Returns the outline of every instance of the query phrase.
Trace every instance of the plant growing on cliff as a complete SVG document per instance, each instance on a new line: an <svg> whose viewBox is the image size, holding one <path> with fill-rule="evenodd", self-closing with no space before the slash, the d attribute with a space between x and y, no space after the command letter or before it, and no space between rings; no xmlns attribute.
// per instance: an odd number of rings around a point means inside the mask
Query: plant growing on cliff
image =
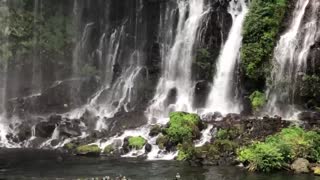
<svg viewBox="0 0 320 180"><path fill-rule="evenodd" d="M201 79L210 80L213 78L213 72L214 74L213 68L212 56L208 49L203 48L199 48L196 53L196 57L194 58L194 62L193 62L197 68L201 73L198 74L202 77L198 77Z"/></svg>
<svg viewBox="0 0 320 180"><path fill-rule="evenodd" d="M243 43L241 53L242 66L247 77L253 80L258 80L265 79L269 72L270 67L269 63L272 57L272 53L276 43L276 39L282 22L284 17L287 5L286 4L287 0L253 0L251 4L249 12L244 23L243 34Z"/></svg>
<svg viewBox="0 0 320 180"><path fill-rule="evenodd" d="M265 94L259 91L256 91L252 93L249 98L251 102L251 105L254 111L258 111L262 109L261 108L265 105L266 101L266 97Z"/></svg>

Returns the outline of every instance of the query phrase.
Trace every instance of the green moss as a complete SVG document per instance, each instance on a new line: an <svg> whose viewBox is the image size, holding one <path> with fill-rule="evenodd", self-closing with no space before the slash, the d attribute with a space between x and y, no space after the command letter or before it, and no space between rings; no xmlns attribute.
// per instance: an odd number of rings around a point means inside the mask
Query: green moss
<svg viewBox="0 0 320 180"><path fill-rule="evenodd" d="M233 140L239 136L239 129L235 128L229 128L227 129L219 129L215 137L216 139L225 140Z"/></svg>
<svg viewBox="0 0 320 180"><path fill-rule="evenodd" d="M249 12L246 18L244 23L243 34L243 43L241 53L242 66L246 75L249 79L256 80L264 80L269 75L270 71L270 62L276 42L277 36L287 8L286 4L287 0L253 0L251 4Z"/></svg>
<svg viewBox="0 0 320 180"><path fill-rule="evenodd" d="M161 133L162 129L161 126L157 125L153 125L155 126L152 126L151 130L150 128L149 136L153 136L152 137L156 136Z"/></svg>
<svg viewBox="0 0 320 180"><path fill-rule="evenodd" d="M98 147L100 146L94 145L83 145L76 148L76 154L83 155L99 155L101 151L102 150Z"/></svg>
<svg viewBox="0 0 320 180"><path fill-rule="evenodd" d="M115 149L114 149L112 145L108 145L104 148L103 153L104 154L109 155L113 153Z"/></svg>
<svg viewBox="0 0 320 180"><path fill-rule="evenodd" d="M159 147L160 149L164 149L166 145L169 141L169 138L170 137L161 135L157 138L156 143Z"/></svg>
<svg viewBox="0 0 320 180"><path fill-rule="evenodd" d="M182 161L191 159L195 152L195 149L192 143L190 142L184 142L183 144L179 144L178 147L179 152L178 153L177 159L178 161Z"/></svg>
<svg viewBox="0 0 320 180"><path fill-rule="evenodd" d="M196 67L200 73L197 74L202 77L198 77L198 79L209 80L211 80L213 77L214 71L212 58L213 58L211 54L208 50L209 49L201 48L196 51L196 56L194 59L194 67Z"/></svg>
<svg viewBox="0 0 320 180"><path fill-rule="evenodd" d="M200 132L199 129L200 122L200 118L197 114L193 114L182 112L172 112L174 113L170 113L170 115L169 128L165 129L167 135L170 139L171 142L178 144L186 141L190 141L197 138L198 137Z"/></svg>
<svg viewBox="0 0 320 180"><path fill-rule="evenodd" d="M266 97L264 93L261 93L260 91L256 91L252 93L249 98L251 101L251 105L254 111L258 111L262 109L261 108L265 105L266 101Z"/></svg>
<svg viewBox="0 0 320 180"><path fill-rule="evenodd" d="M249 163L249 169L253 171L257 170L266 172L282 168L286 164L288 164L298 158L303 158L307 159L312 162L320 162L320 134L314 131L306 131L298 127L290 127L284 129L280 132L274 135L270 136L263 142L256 142L246 147L241 148L238 152L238 157L240 161Z"/></svg>
<svg viewBox="0 0 320 180"><path fill-rule="evenodd" d="M72 150L76 148L76 145L72 143L68 143L64 145L63 148L67 150Z"/></svg>
<svg viewBox="0 0 320 180"><path fill-rule="evenodd" d="M146 141L143 137L139 136L137 137L130 137L128 141L129 141L129 147L132 148L138 149L142 149L143 147L146 143Z"/></svg>

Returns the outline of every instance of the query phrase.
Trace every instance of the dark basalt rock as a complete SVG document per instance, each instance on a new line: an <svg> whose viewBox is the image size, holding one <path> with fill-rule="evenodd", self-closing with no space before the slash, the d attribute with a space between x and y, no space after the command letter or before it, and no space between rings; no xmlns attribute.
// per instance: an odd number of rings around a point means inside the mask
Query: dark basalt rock
<svg viewBox="0 0 320 180"><path fill-rule="evenodd" d="M151 127L149 134L149 136L153 137L156 136L162 132L162 130L161 126L157 125L155 125Z"/></svg>
<svg viewBox="0 0 320 180"><path fill-rule="evenodd" d="M145 145L145 151L148 153L152 151L152 145L148 143Z"/></svg>
<svg viewBox="0 0 320 180"><path fill-rule="evenodd" d="M56 129L56 125L55 123L45 122L42 122L38 123L35 127L35 136L37 137L48 138L52 136L52 132L53 134L55 127Z"/></svg>
<svg viewBox="0 0 320 180"><path fill-rule="evenodd" d="M88 110L87 109L80 119L85 124L89 131L93 131L96 127L96 124L99 119L99 117L98 117L94 114Z"/></svg>
<svg viewBox="0 0 320 180"><path fill-rule="evenodd" d="M17 128L18 133L17 134L17 139L14 140L20 142L21 142L26 140L30 138L32 134L31 129L32 128L28 125L24 123L20 125Z"/></svg>
<svg viewBox="0 0 320 180"><path fill-rule="evenodd" d="M219 112L216 112L212 113L208 113L202 116L202 121L209 123L211 123L218 120L223 118L222 114Z"/></svg>
<svg viewBox="0 0 320 180"><path fill-rule="evenodd" d="M195 107L199 108L204 107L207 100L207 95L210 93L211 87L210 83L206 81L202 80L203 81L198 81L195 86L195 92L194 103L193 101L194 107Z"/></svg>
<svg viewBox="0 0 320 180"><path fill-rule="evenodd" d="M73 120L70 122L65 122L60 125L59 126L59 131L61 136L64 136L69 138L72 137L77 137L81 135L81 127L78 125L80 125L78 121L77 120Z"/></svg>
<svg viewBox="0 0 320 180"><path fill-rule="evenodd" d="M105 119L105 122L107 126L106 133L107 131L106 137L110 137L116 135L116 134L120 134L126 130L134 129L142 126L146 124L148 121L144 114L144 112L134 111L132 112L120 112L116 114L113 118Z"/></svg>
<svg viewBox="0 0 320 180"><path fill-rule="evenodd" d="M58 113L62 113L70 111L70 110L86 103L88 98L96 92L99 85L99 81L95 78L83 78L79 79L73 79L55 82L54 84L45 90L40 94L29 96L24 97L14 98L8 101L7 111L9 115L17 114L21 117L27 113L35 114ZM81 97L73 98L77 93Z"/></svg>

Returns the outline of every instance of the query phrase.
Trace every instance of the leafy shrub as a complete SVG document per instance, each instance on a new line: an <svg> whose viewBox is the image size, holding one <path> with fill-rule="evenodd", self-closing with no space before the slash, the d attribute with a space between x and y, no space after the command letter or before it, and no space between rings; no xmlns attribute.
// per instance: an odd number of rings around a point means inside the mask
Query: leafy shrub
<svg viewBox="0 0 320 180"><path fill-rule="evenodd" d="M171 142L178 144L183 142L186 141L190 141L197 138L199 135L200 131L198 127L200 124L200 118L197 114L193 114L182 112L172 112L171 114L170 112L170 117L169 126L165 131Z"/></svg>
<svg viewBox="0 0 320 180"><path fill-rule="evenodd" d="M261 93L260 91L256 91L252 93L249 98L251 101L251 103L253 110L258 111L264 106L266 102L266 98L264 93Z"/></svg>
<svg viewBox="0 0 320 180"><path fill-rule="evenodd" d="M212 56L208 49L203 48L199 48L196 53L196 57L194 58L194 62L193 62L195 66L201 73L197 73L202 77L199 77L199 79L211 80L213 77L214 70L213 69L213 65Z"/></svg>
<svg viewBox="0 0 320 180"><path fill-rule="evenodd" d="M191 158L194 154L195 149L194 148L193 144L190 142L184 142L183 144L179 144L178 147L179 152L178 153L177 160L180 161L191 159Z"/></svg>
<svg viewBox="0 0 320 180"><path fill-rule="evenodd" d="M146 141L143 137L139 136L137 137L130 137L128 141L129 141L129 147L132 148L138 149L142 149L143 147L146 143Z"/></svg>
<svg viewBox="0 0 320 180"><path fill-rule="evenodd" d="M238 152L238 157L240 161L249 163L249 169L253 171L255 170L264 171L269 171L279 169L285 164L291 163L293 161L298 158L305 158L313 162L320 162L320 133L313 131L306 131L298 127L290 127L284 129L280 132L274 135L270 136L263 142L256 142L251 145L247 147L241 148Z"/></svg>
<svg viewBox="0 0 320 180"><path fill-rule="evenodd" d="M244 23L243 34L243 45L241 50L241 54L242 66L246 75L249 79L258 80L265 79L266 76L269 75L269 63L272 57L272 53L275 45L278 32L286 10L286 4L287 0L253 0L250 7L250 10L246 18Z"/></svg>
<svg viewBox="0 0 320 180"><path fill-rule="evenodd" d="M260 142L252 144L248 147L241 150L240 151L239 156L239 160L242 161L246 161L250 163L249 166L249 170L252 171L258 170L261 171L268 172L275 169L280 169L282 166L284 162L283 160L284 158L281 152L280 153L280 149L272 144L264 143L258 143Z"/></svg>

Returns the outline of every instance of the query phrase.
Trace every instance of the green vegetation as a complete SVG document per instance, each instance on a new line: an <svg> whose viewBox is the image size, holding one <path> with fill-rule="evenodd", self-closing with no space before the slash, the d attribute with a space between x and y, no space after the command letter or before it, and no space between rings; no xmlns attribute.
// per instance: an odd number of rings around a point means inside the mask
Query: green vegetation
<svg viewBox="0 0 320 180"><path fill-rule="evenodd" d="M164 149L166 145L169 141L169 138L170 137L161 135L157 138L156 143L159 147L160 149Z"/></svg>
<svg viewBox="0 0 320 180"><path fill-rule="evenodd" d="M256 91L252 93L249 98L251 101L251 105L254 111L258 111L262 109L261 108L265 105L266 101L266 97L264 93L261 93L260 91Z"/></svg>
<svg viewBox="0 0 320 180"><path fill-rule="evenodd" d="M195 148L193 144L190 142L185 142L183 143L178 145L178 150L179 150L177 158L178 161L182 161L191 159L195 152Z"/></svg>
<svg viewBox="0 0 320 180"><path fill-rule="evenodd" d="M211 143L206 144L203 146L199 147L195 147L192 143L188 142L184 142L184 143L178 145L178 149L179 151L178 155L177 160L189 160L195 158L201 158L205 157L205 159L212 161L219 161L220 158L226 154L234 154L239 146L235 139L238 137L238 133L239 132L234 129L220 129L217 133L215 140Z"/></svg>
<svg viewBox="0 0 320 180"><path fill-rule="evenodd" d="M76 154L81 155L99 155L101 151L102 150L98 147L100 146L94 145L83 145L76 148Z"/></svg>
<svg viewBox="0 0 320 180"><path fill-rule="evenodd" d="M112 145L108 145L104 148L103 153L104 154L109 155L113 153L115 150L113 146Z"/></svg>
<svg viewBox="0 0 320 180"><path fill-rule="evenodd" d="M70 151L76 148L76 145L73 143L68 143L64 145L63 148L69 151Z"/></svg>
<svg viewBox="0 0 320 180"><path fill-rule="evenodd" d="M246 74L247 78L254 80L265 80L270 73L270 61L272 57L272 53L276 43L276 39L287 8L286 4L287 0L253 0L251 4L249 12L244 23L243 36L243 44L241 52L241 57L243 69Z"/></svg>
<svg viewBox="0 0 320 180"><path fill-rule="evenodd" d="M213 64L212 58L213 58L211 54L208 50L209 49L201 48L199 49L198 49L196 53L196 57L194 58L194 62L193 62L195 66L201 73L197 73L202 77L199 77L199 79L210 80L213 78L214 71L213 68L214 67Z"/></svg>
<svg viewBox="0 0 320 180"><path fill-rule="evenodd" d="M128 141L129 141L129 147L132 148L138 149L142 149L143 147L146 143L146 141L143 137L139 136L137 137L130 137Z"/></svg>
<svg viewBox="0 0 320 180"><path fill-rule="evenodd" d="M257 170L267 172L283 168L287 164L292 162L298 158L303 158L307 159L312 162L320 162L320 134L314 131L306 131L298 127L290 127L284 129L280 132L274 135L270 136L263 142L256 142L246 147L242 148L238 151L238 157L240 161L249 163L249 170L253 171Z"/></svg>
<svg viewBox="0 0 320 180"><path fill-rule="evenodd" d="M193 114L182 112L171 112L170 115L169 127L165 129L165 134L169 137L170 141L176 144L178 144L184 142L192 141L200 136L200 132L199 128L200 124L201 123L200 118L197 114Z"/></svg>

